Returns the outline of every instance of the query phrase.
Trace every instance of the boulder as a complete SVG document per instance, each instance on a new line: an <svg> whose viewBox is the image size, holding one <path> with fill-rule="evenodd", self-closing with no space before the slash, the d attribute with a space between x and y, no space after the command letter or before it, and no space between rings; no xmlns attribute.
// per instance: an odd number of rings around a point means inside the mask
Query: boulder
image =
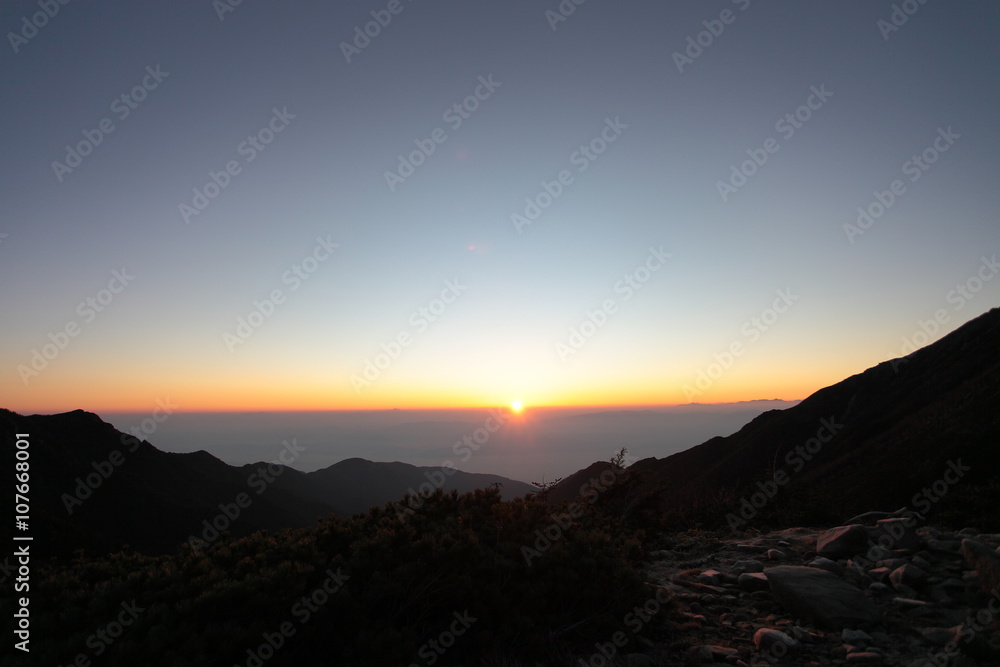
<svg viewBox="0 0 1000 667"><path fill-rule="evenodd" d="M867 530L860 523L830 529L818 536L816 550L819 556L835 560L849 557L866 552L869 546L869 538Z"/></svg>
<svg viewBox="0 0 1000 667"><path fill-rule="evenodd" d="M913 565L909 564L905 564L892 571L889 575L889 582L898 590L904 585L909 587L918 586L924 583L928 577L927 573Z"/></svg>
<svg viewBox="0 0 1000 667"><path fill-rule="evenodd" d="M990 548L979 542L965 538L962 542L962 551L969 566L977 571L979 584L986 593L992 593L1000 589L1000 556Z"/></svg>
<svg viewBox="0 0 1000 667"><path fill-rule="evenodd" d="M758 560L752 559L737 560L733 565L733 570L738 574L746 573L763 572L764 568L764 563Z"/></svg>
<svg viewBox="0 0 1000 667"><path fill-rule="evenodd" d="M773 653L783 655L789 649L796 645L796 641L785 633L775 629L765 628L759 628L753 636L753 642L754 646L758 651L769 652L777 646L777 650Z"/></svg>
<svg viewBox="0 0 1000 667"><path fill-rule="evenodd" d="M700 573L697 578L699 582L706 584L715 585L722 583L723 576L722 573L717 570L707 570Z"/></svg>
<svg viewBox="0 0 1000 667"><path fill-rule="evenodd" d="M880 520L894 517L893 513L881 511L869 511L851 518L847 521L845 525L853 524L857 524L874 526L877 521Z"/></svg>
<svg viewBox="0 0 1000 667"><path fill-rule="evenodd" d="M838 576L842 576L844 574L845 568L840 564L835 561L825 557L818 557L808 564L812 567L828 571Z"/></svg>
<svg viewBox="0 0 1000 667"><path fill-rule="evenodd" d="M824 570L799 566L779 566L765 570L772 594L777 601L790 612L815 620L818 624L830 629L841 630L845 627L854 627L873 624L881 620L879 611L863 592L851 584Z"/></svg>
<svg viewBox="0 0 1000 667"><path fill-rule="evenodd" d="M725 662L729 660L738 660L740 656L739 652L735 649L725 647L710 645L700 645L689 648L686 654L688 662L692 664L706 664L716 662Z"/></svg>
<svg viewBox="0 0 1000 667"><path fill-rule="evenodd" d="M909 551L918 551L921 547L921 542L916 530L916 523L910 518L892 518L877 521L875 542L884 545L888 540L892 544L891 549L901 549Z"/></svg>
<svg viewBox="0 0 1000 667"><path fill-rule="evenodd" d="M769 590L769 583L767 577L762 573L744 573L739 576L738 583L741 590L752 593L754 591Z"/></svg>

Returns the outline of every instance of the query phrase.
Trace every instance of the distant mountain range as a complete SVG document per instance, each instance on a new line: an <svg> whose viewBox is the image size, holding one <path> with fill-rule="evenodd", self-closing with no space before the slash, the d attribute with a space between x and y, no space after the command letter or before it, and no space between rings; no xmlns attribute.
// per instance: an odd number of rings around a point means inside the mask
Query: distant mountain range
<svg viewBox="0 0 1000 667"><path fill-rule="evenodd" d="M871 509L895 510L904 505L920 511L933 510L942 495L998 483L1000 468L1000 309L992 309L936 342L905 357L883 363L819 391L789 409L765 411L731 436L717 438L663 459L651 458L634 463L628 470L642 474L644 491L658 495L664 511L723 503L738 509L757 492L795 491L833 509L843 519ZM597 464L566 479L548 493L552 502L577 498L581 486L609 464ZM763 495L752 499L761 505Z"/></svg>
<svg viewBox="0 0 1000 667"><path fill-rule="evenodd" d="M49 556L81 548L101 553L126 545L150 553L168 553L177 549L192 536L202 539L213 536L211 525L224 526L235 535L308 526L330 514L349 515L399 500L407 493L440 489L463 493L497 484L507 500L538 490L532 485L495 475L477 474L439 467L418 467L401 462L379 463L353 458L311 473L269 462L234 467L203 451L181 454L165 452L120 432L95 414L79 410L63 414L25 416L0 409L5 449L13 449L13 434L30 433L31 532L38 552Z"/></svg>

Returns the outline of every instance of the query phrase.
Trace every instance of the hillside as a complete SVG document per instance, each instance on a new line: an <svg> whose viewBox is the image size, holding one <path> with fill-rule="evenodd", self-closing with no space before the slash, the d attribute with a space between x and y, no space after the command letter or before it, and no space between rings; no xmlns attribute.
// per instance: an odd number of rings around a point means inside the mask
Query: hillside
<svg viewBox="0 0 1000 667"><path fill-rule="evenodd" d="M258 531L308 527L329 514L348 515L399 499L434 478L435 468L420 468L404 463L374 463L355 458L309 474L285 465L265 462L233 467L204 451L182 454L164 452L119 431L95 414L79 410L61 414L24 416L0 409L0 426L5 434L30 433L32 472L32 529L42 555L65 554L79 548L102 554L126 544L143 552L160 554L175 551L192 536L211 543L220 527L239 537ZM535 487L502 477L454 471L441 487L445 490L471 491L498 483L507 499L530 491ZM285 447L294 455L294 442Z"/></svg>
<svg viewBox="0 0 1000 667"><path fill-rule="evenodd" d="M914 496L947 473L950 461L962 466L961 484L952 489L951 499L995 487L1000 461L997 439L1000 417L1000 309L993 309L938 341L903 358L885 362L817 392L790 409L767 411L729 437L719 437L663 459L649 458L633 464L629 470L642 476L645 491L656 494L664 511L713 508L725 514L739 508L743 499L764 488L782 491L768 511L782 510L791 521L824 516L833 522L870 509L892 510L914 503ZM581 480L577 473L549 492L556 502L574 497ZM938 498L933 495L916 503L935 510Z"/></svg>
<svg viewBox="0 0 1000 667"><path fill-rule="evenodd" d="M306 477L320 489L321 497L341 509L341 513L354 514L402 497L407 493L424 493L431 488L440 488L445 491L456 490L461 494L499 484L501 495L506 501L538 490L532 485L496 475L462 472L452 468L434 467L420 467L398 462L374 462L359 458L351 458L318 471L307 473Z"/></svg>

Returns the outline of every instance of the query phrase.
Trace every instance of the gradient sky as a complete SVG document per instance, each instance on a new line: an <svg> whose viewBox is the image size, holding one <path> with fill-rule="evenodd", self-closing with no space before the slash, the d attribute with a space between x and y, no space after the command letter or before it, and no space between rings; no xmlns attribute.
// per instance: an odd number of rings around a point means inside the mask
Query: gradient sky
<svg viewBox="0 0 1000 667"><path fill-rule="evenodd" d="M165 397L184 410L338 409L504 405L517 396L528 405L670 404L775 398L796 399L903 352L923 322L939 317L920 347L997 304L1000 291L990 259L1000 250L997 3L928 1L891 32L892 2L585 2L563 21L553 21L559 2L244 2L226 13L205 2L70 2L50 18L38 15L36 2L0 3L0 91L0 313L0 405L22 412L149 411ZM231 162L237 174L188 224L180 208ZM384 176L439 128L434 153L392 190ZM244 342L224 338L276 289L284 300ZM562 191L532 223L518 228L511 219L566 169ZM609 300L614 310L574 354L560 354L558 346ZM343 46L388 6L402 10L347 62ZM401 333L410 343L365 387L351 381ZM895 200L861 235L844 231L898 178ZM734 193L719 190L749 153L768 158ZM319 238L339 245L299 284L290 272L317 249ZM102 140L70 173L55 167L88 132ZM260 152L243 143L270 124L282 130ZM101 292L121 269L133 278L116 294ZM465 119L445 112L480 91ZM630 298L622 280L637 271L646 281ZM450 281L462 286L452 304L435 303ZM780 290L793 296L784 313L768 313ZM929 149L934 162L923 170L908 161ZM781 121L811 100L804 123ZM573 154L596 139L593 160ZM120 99L145 81L133 106ZM733 343L742 353L718 368ZM85 300L110 298L98 313ZM649 248L671 255L660 267ZM440 313L422 325L421 307ZM679 69L677 51L695 55Z"/></svg>

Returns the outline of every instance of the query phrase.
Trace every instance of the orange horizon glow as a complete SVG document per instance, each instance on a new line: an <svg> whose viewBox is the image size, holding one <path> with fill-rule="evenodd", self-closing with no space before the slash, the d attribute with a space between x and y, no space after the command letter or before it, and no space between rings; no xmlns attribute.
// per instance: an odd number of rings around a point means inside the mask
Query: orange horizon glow
<svg viewBox="0 0 1000 667"><path fill-rule="evenodd" d="M383 406L351 407L336 406L316 407L303 407L289 406L275 407L266 405L234 407L227 405L219 407L186 407L176 404L171 397L154 400L142 407L121 407L110 405L92 406L83 401L75 404L36 406L0 405L1 407L23 415L42 414L58 414L80 410L97 414L146 414L166 400L168 405L176 406L173 412L180 414L209 414L296 413L344 412L356 413L371 412L436 410L465 411L499 410L520 418L526 418L532 413L558 410L647 409L676 408L690 406L719 406L771 400L794 403L800 402L804 397L787 398L779 396L770 396L766 398L740 398L735 400L699 401L672 403L561 403L523 405L517 410L510 403L504 404L394 404Z"/></svg>
<svg viewBox="0 0 1000 667"><path fill-rule="evenodd" d="M262 386L223 384L208 386L201 384L194 391L177 382L157 387L131 387L125 391L107 386L94 386L84 391L64 385L53 391L41 392L36 396L19 396L19 400L0 402L0 406L23 414L54 414L80 409L97 413L148 413L161 402L168 402L178 413L314 412L338 411L441 410L513 409L513 400L508 397L474 395L470 392L424 389L383 392L378 398L331 396L317 387L301 387L296 391L279 392L270 382ZM843 378L839 377L827 382L763 382L751 389L720 386L688 400L678 388L670 392L620 391L611 396L604 392L580 390L556 395L540 392L536 396L525 392L520 395L521 414L542 409L574 408L578 409L671 407L695 404L716 405L772 399L797 401Z"/></svg>

